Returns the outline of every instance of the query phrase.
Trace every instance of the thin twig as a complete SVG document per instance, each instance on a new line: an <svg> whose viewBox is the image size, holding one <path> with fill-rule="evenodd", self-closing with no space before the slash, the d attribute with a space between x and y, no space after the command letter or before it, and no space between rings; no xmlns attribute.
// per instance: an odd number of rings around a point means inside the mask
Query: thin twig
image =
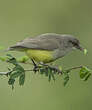
<svg viewBox="0 0 92 110"><path fill-rule="evenodd" d="M9 73L10 72L0 72L0 75L5 75Z"/></svg>
<svg viewBox="0 0 92 110"><path fill-rule="evenodd" d="M76 69L80 69L84 66L75 66L77 67L73 67L66 70L71 70L69 71Z"/></svg>
<svg viewBox="0 0 92 110"><path fill-rule="evenodd" d="M47 65L42 64L40 65L46 66L59 73L62 74L62 70L59 69L59 68L52 66L45 64ZM71 70L69 71L77 69L80 69L84 66L75 66L77 67L73 67L69 69L67 69L64 71ZM4 72L0 72L0 75L7 75L12 72L12 70L10 71ZM34 69L26 69L24 70L25 72L32 71L34 72ZM38 70L40 67L41 66L38 66Z"/></svg>
<svg viewBox="0 0 92 110"><path fill-rule="evenodd" d="M24 70L25 72L30 71L34 71L32 70L34 69L30 70L31 69L27 70L26 69Z"/></svg>
<svg viewBox="0 0 92 110"><path fill-rule="evenodd" d="M7 75L13 71L13 70L5 72L0 72L0 75Z"/></svg>

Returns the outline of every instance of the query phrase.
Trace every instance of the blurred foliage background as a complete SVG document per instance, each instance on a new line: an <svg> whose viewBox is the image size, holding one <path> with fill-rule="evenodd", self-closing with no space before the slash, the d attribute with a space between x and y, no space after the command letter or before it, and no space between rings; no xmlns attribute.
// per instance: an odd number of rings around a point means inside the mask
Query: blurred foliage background
<svg viewBox="0 0 92 110"><path fill-rule="evenodd" d="M85 65L90 67L91 69L92 64L91 60L92 52L91 48L92 42L92 36L91 38L92 32L92 1L90 0L0 0L0 46L4 46L4 48L6 48L27 37L31 36L35 36L44 33L48 33L71 34L76 36L80 40L82 45L86 48L88 49L88 55L86 56L82 53L78 51L75 51L66 56L62 59L59 60L55 62L55 64L67 68L74 66L81 65ZM65 87L63 87L62 83L62 79L61 75L56 77L56 82L51 81L50 84L45 76L37 75L32 74L34 73L27 73L26 76L26 81L24 86L20 88L16 82L16 88L12 91L10 87L9 87L7 83L8 79L5 77L1 77L0 80L0 109L3 110L62 110L92 110L92 88L91 83L92 83L91 79L92 77L86 82L82 82L79 77L78 72L79 71L74 71L71 75L71 79L69 84ZM4 63L0 62L0 71L6 71L8 66ZM24 53L15 52L11 52L11 54L17 57L24 55ZM2 51L0 51L0 56L6 55L6 53ZM32 68L29 66L25 66L25 68Z"/></svg>

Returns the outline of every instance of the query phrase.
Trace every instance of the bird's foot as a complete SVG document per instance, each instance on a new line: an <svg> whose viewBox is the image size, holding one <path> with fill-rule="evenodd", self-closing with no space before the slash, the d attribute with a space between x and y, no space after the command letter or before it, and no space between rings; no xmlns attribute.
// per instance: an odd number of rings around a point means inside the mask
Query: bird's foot
<svg viewBox="0 0 92 110"><path fill-rule="evenodd" d="M58 67L46 64L45 64L41 62L39 64L41 65L49 68L55 72L59 73L57 74L62 74L62 72Z"/></svg>
<svg viewBox="0 0 92 110"><path fill-rule="evenodd" d="M40 70L39 69L39 68L36 64L36 66L34 66L33 70L35 73Z"/></svg>

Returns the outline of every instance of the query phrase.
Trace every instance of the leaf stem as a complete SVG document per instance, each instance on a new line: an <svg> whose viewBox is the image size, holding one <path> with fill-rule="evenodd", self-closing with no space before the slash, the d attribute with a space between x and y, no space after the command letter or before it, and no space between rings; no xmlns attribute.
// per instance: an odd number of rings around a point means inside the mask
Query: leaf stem
<svg viewBox="0 0 92 110"><path fill-rule="evenodd" d="M69 71L77 69L80 69L84 66L75 66L77 67L73 67L66 70L71 70Z"/></svg>

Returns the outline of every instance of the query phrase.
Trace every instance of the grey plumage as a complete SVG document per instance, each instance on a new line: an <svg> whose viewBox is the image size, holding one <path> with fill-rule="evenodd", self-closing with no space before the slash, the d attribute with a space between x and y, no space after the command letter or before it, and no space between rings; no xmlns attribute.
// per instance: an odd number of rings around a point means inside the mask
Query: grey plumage
<svg viewBox="0 0 92 110"><path fill-rule="evenodd" d="M69 44L69 39L71 42L75 42L73 41L78 42L80 42L78 40L71 35L62 35L53 33L49 33L47 34L43 34L35 37L31 37L27 38L22 41L19 42L15 45L10 47L9 50L20 50L21 48L21 50L25 48L25 49L29 49L27 48L32 49L36 49L40 50L38 49L43 50L53 50L61 48L64 49L62 48L66 48L73 45L70 45L73 43Z"/></svg>
<svg viewBox="0 0 92 110"><path fill-rule="evenodd" d="M19 42L15 45L10 47L9 49L8 47L8 50L19 51L24 51L29 57L30 58L38 62L48 63L57 59L60 58L64 57L65 55L74 49L75 49L75 48L80 50L83 51L83 49L80 45L80 44L79 40L71 35L67 35L61 34L63 35L52 33L47 33L49 34L45 33L47 34L42 34L38 36L34 37L30 37L25 39L24 40ZM45 51L39 51L40 50L47 50ZM34 50L38 50L38 51L34 51ZM40 52L40 54L38 53ZM51 52L48 52L49 51Z"/></svg>

